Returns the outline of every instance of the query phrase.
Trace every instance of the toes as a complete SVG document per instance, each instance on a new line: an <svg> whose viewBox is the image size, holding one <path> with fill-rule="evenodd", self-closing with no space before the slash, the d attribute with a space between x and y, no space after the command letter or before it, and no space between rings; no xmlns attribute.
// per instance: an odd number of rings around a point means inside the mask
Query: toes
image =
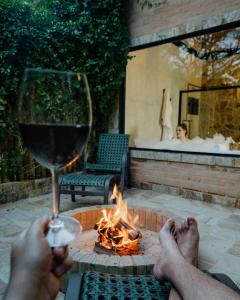
<svg viewBox="0 0 240 300"><path fill-rule="evenodd" d="M188 226L188 221L186 219L184 222L184 229L188 229L189 225Z"/></svg>
<svg viewBox="0 0 240 300"><path fill-rule="evenodd" d="M173 219L169 219L169 224L170 228L169 228L171 233L173 234L175 230L175 220Z"/></svg>
<svg viewBox="0 0 240 300"><path fill-rule="evenodd" d="M185 229L185 224L184 221L181 225L180 230L180 234L184 233Z"/></svg>
<svg viewBox="0 0 240 300"><path fill-rule="evenodd" d="M175 231L173 235L175 240L176 242L178 238L178 233Z"/></svg>
<svg viewBox="0 0 240 300"><path fill-rule="evenodd" d="M189 226L187 220L184 220L184 221L181 226L181 233L185 233L189 228Z"/></svg>
<svg viewBox="0 0 240 300"><path fill-rule="evenodd" d="M189 217L185 220L175 229L174 236L178 242L181 238L181 236L183 236L190 230L195 232L198 231L198 228L196 219L192 217Z"/></svg>
<svg viewBox="0 0 240 300"><path fill-rule="evenodd" d="M171 228L170 231L172 235L174 235L176 226L175 223L174 223Z"/></svg>
<svg viewBox="0 0 240 300"><path fill-rule="evenodd" d="M195 218L188 218L189 229L193 235L194 235L195 239L199 240L199 235L198 224Z"/></svg>
<svg viewBox="0 0 240 300"><path fill-rule="evenodd" d="M183 227L181 223L179 226L178 224L175 228L175 232L174 234L178 239L180 236L183 232Z"/></svg>
<svg viewBox="0 0 240 300"><path fill-rule="evenodd" d="M182 224L181 229L182 234L185 230L186 228L186 224L185 220Z"/></svg>
<svg viewBox="0 0 240 300"><path fill-rule="evenodd" d="M197 228L197 222L195 218L187 218L188 227L189 226L196 226Z"/></svg>
<svg viewBox="0 0 240 300"><path fill-rule="evenodd" d="M175 224L174 233L173 231L173 235L175 239L176 241L177 239L179 234L180 226Z"/></svg>
<svg viewBox="0 0 240 300"><path fill-rule="evenodd" d="M175 227L175 223L174 219L168 219L165 223L162 229L163 230L171 232L173 232Z"/></svg>

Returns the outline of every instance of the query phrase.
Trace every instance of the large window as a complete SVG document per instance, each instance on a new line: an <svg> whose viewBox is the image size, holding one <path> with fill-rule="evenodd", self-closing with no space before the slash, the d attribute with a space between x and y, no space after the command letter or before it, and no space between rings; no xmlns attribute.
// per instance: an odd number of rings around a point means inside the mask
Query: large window
<svg viewBox="0 0 240 300"><path fill-rule="evenodd" d="M232 145L240 141L240 28L235 28L194 37L175 42L136 51L129 53L132 57L127 66L126 87L125 132L131 134L131 146L135 147L146 148L194 151L201 152L219 152L232 153ZM188 131L188 138L184 141L176 139L175 129L179 123L185 123Z"/></svg>

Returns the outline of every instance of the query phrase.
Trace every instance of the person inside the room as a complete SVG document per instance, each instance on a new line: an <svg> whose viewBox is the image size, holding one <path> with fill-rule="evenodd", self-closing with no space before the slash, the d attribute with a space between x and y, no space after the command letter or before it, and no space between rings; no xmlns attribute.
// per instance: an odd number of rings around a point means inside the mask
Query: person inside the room
<svg viewBox="0 0 240 300"><path fill-rule="evenodd" d="M178 124L176 128L176 138L182 141L183 142L187 141L188 139L188 130L186 124L182 123L180 124Z"/></svg>

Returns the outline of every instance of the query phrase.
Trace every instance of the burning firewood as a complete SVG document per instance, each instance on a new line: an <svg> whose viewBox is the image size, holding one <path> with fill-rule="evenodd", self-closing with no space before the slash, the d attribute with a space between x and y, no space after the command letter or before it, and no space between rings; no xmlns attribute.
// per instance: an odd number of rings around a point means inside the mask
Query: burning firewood
<svg viewBox="0 0 240 300"><path fill-rule="evenodd" d="M126 222L124 220L120 219L118 223L115 226L118 228L124 227L125 228L129 230L129 231L128 235L131 240L134 240L138 238L142 238L142 237L141 233Z"/></svg>
<svg viewBox="0 0 240 300"><path fill-rule="evenodd" d="M142 235L136 228L137 217L132 222L132 219L128 212L127 207L127 203L123 201L121 193L120 193L114 189L114 195L113 197L117 199L117 203L107 214L107 210L102 210L103 216L95 225L93 229L96 229L98 233L98 239L95 244L95 251L106 254L106 252L109 254L127 255L131 255L139 253L139 246Z"/></svg>

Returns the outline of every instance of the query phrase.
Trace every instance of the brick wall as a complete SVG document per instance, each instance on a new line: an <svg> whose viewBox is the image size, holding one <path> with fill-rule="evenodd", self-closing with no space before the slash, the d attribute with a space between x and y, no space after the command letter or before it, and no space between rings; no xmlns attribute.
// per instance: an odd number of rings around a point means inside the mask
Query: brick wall
<svg viewBox="0 0 240 300"><path fill-rule="evenodd" d="M0 184L0 204L11 202L31 197L33 197L44 194L49 193L51 189L51 178L43 178L41 179L29 180L27 181L11 182Z"/></svg>
<svg viewBox="0 0 240 300"><path fill-rule="evenodd" d="M164 193L168 193L176 195L180 195L187 198L225 205L232 207L240 207L240 158L210 156L189 154L177 154L160 152L156 153L154 158L154 152L148 151L132 151L131 164L131 182L133 186L155 190Z"/></svg>
<svg viewBox="0 0 240 300"><path fill-rule="evenodd" d="M131 45L135 46L161 40L171 37L213 27L240 20L240 4L239 0L210 0L212 1L204 0L165 0L151 1L154 5L150 9L146 7L142 10L137 3L137 0L132 0L132 10L130 16Z"/></svg>

